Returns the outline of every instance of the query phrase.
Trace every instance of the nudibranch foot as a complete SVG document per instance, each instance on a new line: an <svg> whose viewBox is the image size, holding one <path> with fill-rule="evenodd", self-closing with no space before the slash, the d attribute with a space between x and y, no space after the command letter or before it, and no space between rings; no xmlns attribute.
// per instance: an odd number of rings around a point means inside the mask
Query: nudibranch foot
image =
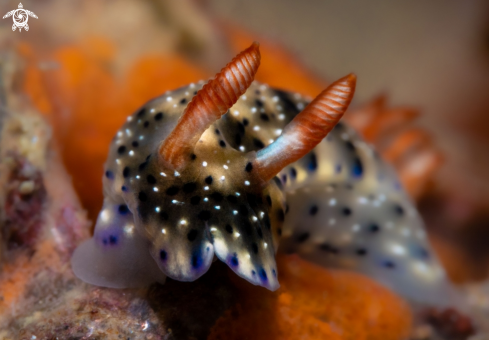
<svg viewBox="0 0 489 340"><path fill-rule="evenodd" d="M92 238L82 243L74 252L71 263L75 275L84 281L94 285L115 288L139 288L146 287L155 282L164 283L166 278L152 258L148 249L149 245L147 240L135 229L133 216L124 202L115 203L106 197L104 207L98 217L94 234Z"/></svg>

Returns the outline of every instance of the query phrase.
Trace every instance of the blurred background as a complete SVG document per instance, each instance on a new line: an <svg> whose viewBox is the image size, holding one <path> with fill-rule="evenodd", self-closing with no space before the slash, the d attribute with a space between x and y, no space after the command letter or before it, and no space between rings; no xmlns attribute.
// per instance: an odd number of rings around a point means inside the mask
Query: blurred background
<svg viewBox="0 0 489 340"><path fill-rule="evenodd" d="M380 95L384 95L389 107L409 107L420 113L413 125L422 129L444 162L411 182L423 182L422 190L413 191L427 223L431 237L452 279L461 282L484 279L489 273L489 103L489 2L482 0L450 0L408 1L374 0L367 1L291 0L131 0L41 1L25 0L22 5L39 17L29 19L30 31L12 32L12 18L3 19L0 28L1 55L12 53L23 68L15 84L28 102L35 106L52 124L57 146L90 218L94 220L102 201L101 177L108 144L125 117L147 100L169 90L214 74L239 51L255 40L260 41L263 60L257 79L275 86L313 96L330 82L351 72L358 74L358 85L353 108L359 112ZM5 13L18 7L18 1L0 1L0 9Z"/></svg>

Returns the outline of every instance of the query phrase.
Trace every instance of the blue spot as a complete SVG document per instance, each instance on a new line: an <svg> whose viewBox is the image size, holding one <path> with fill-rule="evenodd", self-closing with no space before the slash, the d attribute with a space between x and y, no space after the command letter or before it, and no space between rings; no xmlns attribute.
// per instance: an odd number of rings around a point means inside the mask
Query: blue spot
<svg viewBox="0 0 489 340"><path fill-rule="evenodd" d="M160 250L160 254L159 255L161 260L164 261L167 259L167 252L164 250Z"/></svg>
<svg viewBox="0 0 489 340"><path fill-rule="evenodd" d="M277 276L276 271L274 268L272 271L273 276L276 278Z"/></svg>
<svg viewBox="0 0 489 340"><path fill-rule="evenodd" d="M335 167L335 171L337 174L341 172L342 168L342 165L341 164L337 164Z"/></svg>
<svg viewBox="0 0 489 340"><path fill-rule="evenodd" d="M233 256L230 261L231 265L235 267L239 265L239 261L238 260L236 252L235 254L234 252Z"/></svg>
<svg viewBox="0 0 489 340"><path fill-rule="evenodd" d="M192 255L191 262L192 267L196 269L200 267L201 266L203 261L201 255L200 257L200 252L197 252Z"/></svg>
<svg viewBox="0 0 489 340"><path fill-rule="evenodd" d="M287 182L287 175L283 174L285 175L282 175L282 183L285 185Z"/></svg>
<svg viewBox="0 0 489 340"><path fill-rule="evenodd" d="M210 249L210 247L206 247L206 248L207 253Z"/></svg>
<svg viewBox="0 0 489 340"><path fill-rule="evenodd" d="M127 190L126 186L122 186L121 189L123 192L127 192Z"/></svg>
<svg viewBox="0 0 489 340"><path fill-rule="evenodd" d="M255 270L251 270L253 271L251 272L254 277L256 274Z"/></svg>
<svg viewBox="0 0 489 340"><path fill-rule="evenodd" d="M315 171L317 168L317 159L315 154L313 153L311 153L310 159L308 165L308 169L311 171Z"/></svg>
<svg viewBox="0 0 489 340"><path fill-rule="evenodd" d="M363 166L361 162L358 158L355 158L352 169L352 176L356 178L358 178L362 176L363 174Z"/></svg>
<svg viewBox="0 0 489 340"><path fill-rule="evenodd" d="M114 174L113 172L108 170L108 171L105 172L106 177L109 179L114 179Z"/></svg>
<svg viewBox="0 0 489 340"><path fill-rule="evenodd" d="M129 210L127 206L128 205L122 204L120 206L119 204L118 210L121 215L127 215L129 212Z"/></svg>
<svg viewBox="0 0 489 340"><path fill-rule="evenodd" d="M297 175L297 173L296 169L292 167L290 170L290 176L293 178L291 179L295 179Z"/></svg>
<svg viewBox="0 0 489 340"><path fill-rule="evenodd" d="M114 235L110 235L109 238L109 242L112 246L113 245L117 244L117 237Z"/></svg>
<svg viewBox="0 0 489 340"><path fill-rule="evenodd" d="M389 260L387 260L382 263L382 266L388 269L395 269L396 266L395 263Z"/></svg>
<svg viewBox="0 0 489 340"><path fill-rule="evenodd" d="M104 245L108 245L108 241L107 238L104 238L102 241Z"/></svg>
<svg viewBox="0 0 489 340"><path fill-rule="evenodd" d="M267 276L266 272L262 267L259 271L259 275L262 281L267 281Z"/></svg>

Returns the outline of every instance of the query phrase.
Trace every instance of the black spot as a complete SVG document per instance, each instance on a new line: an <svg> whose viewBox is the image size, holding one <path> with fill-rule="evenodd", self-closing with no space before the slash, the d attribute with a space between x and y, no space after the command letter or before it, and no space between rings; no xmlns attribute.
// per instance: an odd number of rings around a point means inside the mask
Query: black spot
<svg viewBox="0 0 489 340"><path fill-rule="evenodd" d="M127 190L126 186L122 186L121 189L123 192L126 192Z"/></svg>
<svg viewBox="0 0 489 340"><path fill-rule="evenodd" d="M256 273L253 269L251 272L253 276L257 274Z"/></svg>
<svg viewBox="0 0 489 340"><path fill-rule="evenodd" d="M192 205L198 205L200 201L201 197L199 196L193 196L190 201Z"/></svg>
<svg viewBox="0 0 489 340"><path fill-rule="evenodd" d="M426 249L421 247L421 248L418 249L418 253L420 258L424 260L428 260L430 257L430 253Z"/></svg>
<svg viewBox="0 0 489 340"><path fill-rule="evenodd" d="M298 113L299 111L297 108L295 103L290 98L290 94L287 92L279 90L276 90L276 93L279 97L280 98L285 111L288 112L294 113Z"/></svg>
<svg viewBox="0 0 489 340"><path fill-rule="evenodd" d="M315 154L313 153L311 153L308 165L308 169L311 171L315 171L317 168L317 159Z"/></svg>
<svg viewBox="0 0 489 340"><path fill-rule="evenodd" d="M223 195L218 192L215 192L211 194L210 193L210 197L217 202L221 202L223 199L224 198Z"/></svg>
<svg viewBox="0 0 489 340"><path fill-rule="evenodd" d="M243 120L243 124L244 126L248 126L249 124L249 122L247 118L244 118Z"/></svg>
<svg viewBox="0 0 489 340"><path fill-rule="evenodd" d="M205 210L201 211L198 215L198 218L204 221L208 221L212 216L211 212L207 210Z"/></svg>
<svg viewBox="0 0 489 340"><path fill-rule="evenodd" d="M176 186L172 186L170 187L166 190L166 194L170 196L174 196L175 195L179 192L179 188Z"/></svg>
<svg viewBox="0 0 489 340"><path fill-rule="evenodd" d="M215 133L218 135L220 135L220 133L219 129L215 129Z"/></svg>
<svg viewBox="0 0 489 340"><path fill-rule="evenodd" d="M280 237L282 234L282 229L280 228L277 229L277 233Z"/></svg>
<svg viewBox="0 0 489 340"><path fill-rule="evenodd" d="M351 141L346 141L345 144L348 150L353 151L355 150L355 146L353 145Z"/></svg>
<svg viewBox="0 0 489 340"><path fill-rule="evenodd" d="M368 252L367 249L364 248L360 248L356 250L356 254L359 256L366 256Z"/></svg>
<svg viewBox="0 0 489 340"><path fill-rule="evenodd" d="M314 205L310 208L309 213L312 216L316 215L318 211L318 206L316 205Z"/></svg>
<svg viewBox="0 0 489 340"><path fill-rule="evenodd" d="M243 219L242 224L244 228L245 233L249 236L252 235L252 226L250 222L251 221L245 220L244 221Z"/></svg>
<svg viewBox="0 0 489 340"><path fill-rule="evenodd" d="M226 148L226 143L222 140L220 140L219 143L220 146L224 148L225 146Z"/></svg>
<svg viewBox="0 0 489 340"><path fill-rule="evenodd" d="M163 211L159 214L161 220L166 221L170 218L169 217L168 213L167 213Z"/></svg>
<svg viewBox="0 0 489 340"><path fill-rule="evenodd" d="M260 239L263 239L263 236L262 229L258 227L257 229L257 233Z"/></svg>
<svg viewBox="0 0 489 340"><path fill-rule="evenodd" d="M184 104L188 101L187 100L186 98L182 98L180 101L180 104Z"/></svg>
<svg viewBox="0 0 489 340"><path fill-rule="evenodd" d="M193 94L195 95L199 92L196 91L195 90Z"/></svg>
<svg viewBox="0 0 489 340"><path fill-rule="evenodd" d="M297 172L295 168L293 167L291 168L290 169L290 175L294 180L297 176Z"/></svg>
<svg viewBox="0 0 489 340"><path fill-rule="evenodd" d="M263 147L265 146L262 141L257 138L253 138L253 142L254 146L258 148L259 149L265 148Z"/></svg>
<svg viewBox="0 0 489 340"><path fill-rule="evenodd" d="M136 141L133 141L132 144L133 147L138 147L139 145L140 144Z"/></svg>
<svg viewBox="0 0 489 340"><path fill-rule="evenodd" d="M376 233L380 231L380 227L376 224L371 224L369 227L369 231L372 233Z"/></svg>
<svg viewBox="0 0 489 340"><path fill-rule="evenodd" d="M213 182L213 180L212 176L209 176L205 178L205 183L209 185L211 185Z"/></svg>
<svg viewBox="0 0 489 340"><path fill-rule="evenodd" d="M342 214L346 216L350 216L352 213L351 209L347 207L344 207L342 210Z"/></svg>
<svg viewBox="0 0 489 340"><path fill-rule="evenodd" d="M265 227L269 230L271 229L271 225L270 220L268 214L265 214L263 218L263 222L265 225Z"/></svg>
<svg viewBox="0 0 489 340"><path fill-rule="evenodd" d="M260 113L260 117L263 121L267 121L268 123L269 119L269 118L267 114L263 113L261 115Z"/></svg>
<svg viewBox="0 0 489 340"><path fill-rule="evenodd" d="M251 172L253 168L253 166L251 162L248 162L245 168L246 173L247 172Z"/></svg>
<svg viewBox="0 0 489 340"><path fill-rule="evenodd" d="M363 166L359 158L355 158L354 163L352 169L352 176L355 177L361 177L363 173Z"/></svg>
<svg viewBox="0 0 489 340"><path fill-rule="evenodd" d="M155 121L158 121L162 119L163 118L163 114L164 113L161 112L157 113L154 117Z"/></svg>
<svg viewBox="0 0 489 340"><path fill-rule="evenodd" d="M199 253L195 253L192 255L191 264L193 268L199 268L202 264L202 258Z"/></svg>
<svg viewBox="0 0 489 340"><path fill-rule="evenodd" d="M129 167L125 166L127 167L124 167L123 172L123 177L125 178L129 177L130 173L130 171Z"/></svg>
<svg viewBox="0 0 489 340"><path fill-rule="evenodd" d="M238 201L237 197L236 197L233 195L229 195L228 194L227 199L230 203L236 204Z"/></svg>
<svg viewBox="0 0 489 340"><path fill-rule="evenodd" d="M182 188L185 193L191 193L196 190L197 186L195 182L192 182L184 184Z"/></svg>
<svg viewBox="0 0 489 340"><path fill-rule="evenodd" d="M238 134L236 134L235 137L235 144L239 146L241 144L242 140L240 135Z"/></svg>
<svg viewBox="0 0 489 340"><path fill-rule="evenodd" d="M138 168L140 171L144 170L146 167L148 163L146 160L145 162L141 163Z"/></svg>
<svg viewBox="0 0 489 340"><path fill-rule="evenodd" d="M395 269L396 265L393 261L388 260L384 260L386 261L382 262L382 266L383 266L388 269Z"/></svg>
<svg viewBox="0 0 489 340"><path fill-rule="evenodd" d="M273 269L272 272L273 276L276 277L277 277L277 274L275 269Z"/></svg>
<svg viewBox="0 0 489 340"><path fill-rule="evenodd" d="M140 193L139 191L138 197L141 202L146 202L148 197L147 196L145 192L141 191Z"/></svg>
<svg viewBox="0 0 489 340"><path fill-rule="evenodd" d="M395 205L394 207L394 211L397 212L395 213L401 216L404 215L404 211L403 207L399 205Z"/></svg>
<svg viewBox="0 0 489 340"><path fill-rule="evenodd" d="M280 190L283 190L283 185L279 178L276 175L273 179L276 184Z"/></svg>
<svg viewBox="0 0 489 340"><path fill-rule="evenodd" d="M149 121L145 121L143 125L146 129L149 125Z"/></svg>
<svg viewBox="0 0 489 340"><path fill-rule="evenodd" d="M283 222L285 218L285 215L283 210L282 209L278 209L276 215L277 213L277 217L278 221Z"/></svg>
<svg viewBox="0 0 489 340"><path fill-rule="evenodd" d="M105 176L109 179L114 179L114 175L112 171L107 170L105 173Z"/></svg>
<svg viewBox="0 0 489 340"><path fill-rule="evenodd" d="M146 110L144 109L146 108L142 108L137 114L137 118L138 116L139 118L143 116L144 115Z"/></svg>
<svg viewBox="0 0 489 340"><path fill-rule="evenodd" d="M247 197L246 195L249 204L253 206L257 206L258 204L262 203L262 199L261 196L256 195L252 194L247 194Z"/></svg>
<svg viewBox="0 0 489 340"><path fill-rule="evenodd" d="M255 103L259 108L262 108L264 106L262 101L257 99L256 98Z"/></svg>
<svg viewBox="0 0 489 340"><path fill-rule="evenodd" d="M193 153L192 153L190 157L192 159L190 160L195 160L197 156Z"/></svg>
<svg viewBox="0 0 489 340"><path fill-rule="evenodd" d="M113 245L117 244L117 237L114 235L109 235L109 242L112 246Z"/></svg>
<svg viewBox="0 0 489 340"><path fill-rule="evenodd" d="M304 242L308 239L309 239L310 235L308 232L306 232L301 234L296 237L296 241L299 243L303 243Z"/></svg>
<svg viewBox="0 0 489 340"><path fill-rule="evenodd" d="M269 206L271 207L272 205L272 201L270 195L267 195L266 198L266 200Z"/></svg>
<svg viewBox="0 0 489 340"><path fill-rule="evenodd" d="M287 214L289 212L290 208L287 202L286 205L285 214Z"/></svg>
<svg viewBox="0 0 489 340"><path fill-rule="evenodd" d="M148 184L155 184L156 182L156 178L152 175L151 174L147 176L147 180Z"/></svg>
<svg viewBox="0 0 489 340"><path fill-rule="evenodd" d="M255 253L253 254L258 254L258 248L257 244L253 242L251 246L252 246L252 251Z"/></svg>
<svg viewBox="0 0 489 340"><path fill-rule="evenodd" d="M238 210L239 214L243 216L247 216L248 214L248 210L246 206L242 204L242 205L239 206Z"/></svg>
<svg viewBox="0 0 489 340"><path fill-rule="evenodd" d="M225 230L230 234L234 233L233 232L233 229L231 225L227 224L225 227Z"/></svg>
<svg viewBox="0 0 489 340"><path fill-rule="evenodd" d="M192 242L193 241L195 240L198 234L198 230L194 229L192 229L187 235L187 239Z"/></svg>
<svg viewBox="0 0 489 340"><path fill-rule="evenodd" d="M243 135L245 132L245 126L240 122L237 123L239 133Z"/></svg>
<svg viewBox="0 0 489 340"><path fill-rule="evenodd" d="M259 271L259 275L262 280L262 281L266 281L267 280L267 276L266 272L262 267Z"/></svg>
<svg viewBox="0 0 489 340"><path fill-rule="evenodd" d="M339 249L333 246L328 243L324 243L319 246L320 250L324 251L331 254L337 254L339 253Z"/></svg>
<svg viewBox="0 0 489 340"><path fill-rule="evenodd" d="M165 260L167 259L167 252L164 250L160 250L160 259L164 261Z"/></svg>
<svg viewBox="0 0 489 340"><path fill-rule="evenodd" d="M122 155L126 150L126 147L123 145L121 145L117 150L118 154Z"/></svg>
<svg viewBox="0 0 489 340"><path fill-rule="evenodd" d="M234 266L238 266L239 262L236 254L236 252L231 259L231 265Z"/></svg>
<svg viewBox="0 0 489 340"><path fill-rule="evenodd" d="M118 210L120 214L124 215L128 213L129 213L129 209L128 209L127 205L123 204L121 205L119 205Z"/></svg>

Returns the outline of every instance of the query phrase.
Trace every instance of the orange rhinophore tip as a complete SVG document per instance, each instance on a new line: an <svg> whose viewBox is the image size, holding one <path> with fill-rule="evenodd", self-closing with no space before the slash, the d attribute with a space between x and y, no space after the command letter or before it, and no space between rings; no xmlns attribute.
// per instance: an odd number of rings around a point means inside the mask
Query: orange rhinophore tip
<svg viewBox="0 0 489 340"><path fill-rule="evenodd" d="M260 59L259 44L255 42L252 45L240 53L197 93L189 104L173 130L163 142L159 149L159 153L163 160L172 166L176 169L182 168L190 157L192 151L198 140L205 131L213 122L217 120L233 106L241 95L245 93L247 89L251 84L260 64Z"/></svg>
<svg viewBox="0 0 489 340"><path fill-rule="evenodd" d="M310 151L331 131L341 118L351 102L355 89L356 81L356 77L353 73L340 79L332 84L322 92L301 112L284 128L284 132L276 141L265 148L257 152L255 163L258 175L267 182L286 166L300 159Z"/></svg>

